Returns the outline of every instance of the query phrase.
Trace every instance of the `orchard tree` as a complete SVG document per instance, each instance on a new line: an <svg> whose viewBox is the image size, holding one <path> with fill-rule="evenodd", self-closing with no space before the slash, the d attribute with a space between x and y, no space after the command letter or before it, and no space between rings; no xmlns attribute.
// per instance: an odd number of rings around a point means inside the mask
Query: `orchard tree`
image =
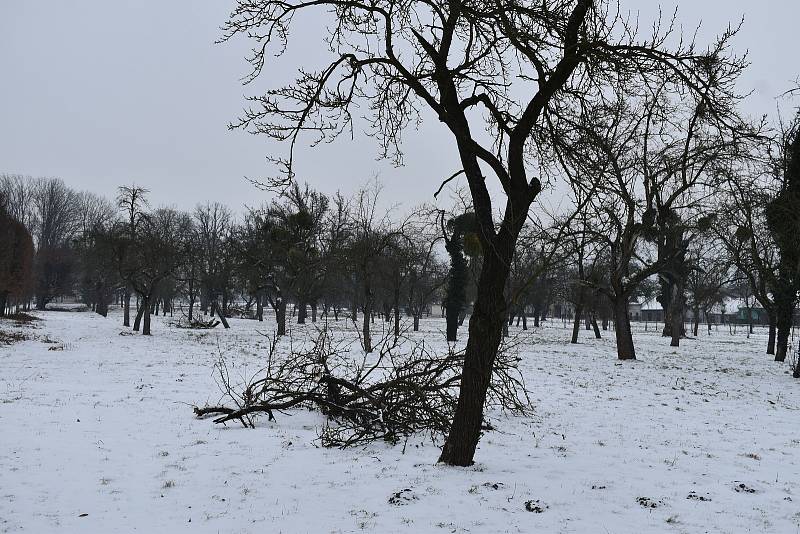
<svg viewBox="0 0 800 534"><path fill-rule="evenodd" d="M234 125L289 143L289 155L276 160L282 173L274 179L279 183L294 177L294 150L302 134L313 131L315 143L353 130L352 110L362 101L372 114L365 119L379 143L381 155L401 162L401 133L425 118L436 117L450 134L461 165L455 174L464 176L471 194L483 254L455 415L439 461L454 465L471 465L483 424L483 408L507 313L504 293L517 239L532 203L542 189L542 173L547 173L549 145L559 137L563 121L582 114L587 101L602 98L609 83L634 85L645 79L652 88L666 77L702 99L711 115L730 101L733 76L743 64L726 53L733 31L728 31L704 51L671 34L673 24L653 24L655 34L639 38L635 24L617 15L617 5L607 0L552 0L529 4L505 0L491 3L456 0L399 1L321 0L239 0L223 28L225 41L241 34L255 41L248 81L256 80L272 55L284 52L294 22L308 11L325 11L331 16L330 33L319 41L327 46L331 59L318 69L303 67L296 81L251 98L251 106ZM495 180L502 191L499 221L489 192L489 180ZM677 48L669 48L667 42L678 42Z"/></svg>
<svg viewBox="0 0 800 534"><path fill-rule="evenodd" d="M11 307L13 299L17 304L29 296L32 284L33 255L34 251L32 237L23 224L11 216L6 209L6 197L0 193L0 317L5 316L7 308Z"/></svg>
<svg viewBox="0 0 800 534"><path fill-rule="evenodd" d="M780 183L780 188L776 197L770 201L765 210L767 224L779 251L779 259L775 282L775 302L777 333L776 361L784 361L788 351L788 340L792 326L794 310L800 288L800 114L779 140L779 148L775 163L775 171Z"/></svg>
<svg viewBox="0 0 800 534"><path fill-rule="evenodd" d="M138 230L144 215L144 210L148 207L147 196L149 190L135 185L118 187L116 201L118 209L121 210L123 219L117 226L115 230L115 259L119 273L125 282L123 297L123 326L130 327L130 305L132 288L124 273L134 272L127 263L132 262L133 247L138 238Z"/></svg>
<svg viewBox="0 0 800 534"><path fill-rule="evenodd" d="M78 195L60 179L55 178L37 180L34 187L33 204L35 211L35 222L33 234L36 247L36 253L34 261L35 277L36 308L40 310L45 309L46 304L56 297L66 293L71 289L72 279L75 269L75 257L70 246L80 228L79 201Z"/></svg>

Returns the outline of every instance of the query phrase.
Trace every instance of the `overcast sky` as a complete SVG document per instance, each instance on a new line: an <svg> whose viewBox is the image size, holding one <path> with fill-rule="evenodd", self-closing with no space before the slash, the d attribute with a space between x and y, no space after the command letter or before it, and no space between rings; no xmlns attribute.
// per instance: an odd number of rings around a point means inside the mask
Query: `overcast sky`
<svg viewBox="0 0 800 534"><path fill-rule="evenodd" d="M321 65L319 29L306 25L301 38L292 40L292 55L264 75L264 80L243 88L239 79L249 71L244 57L248 49L246 41L217 45L213 44L233 2L220 0L90 0L1 0L0 11L0 172L60 177L73 187L113 197L117 185L135 183L150 188L152 202L187 209L202 201L219 200L238 210L243 204L256 204L269 195L255 190L244 178L268 175L273 171L263 156L281 149L261 138L225 128L243 108L243 97L268 87L269 77L288 75L300 58L310 58L312 67ZM800 41L797 28L800 12L799 0L682 0L678 2L680 22L689 30L702 20L701 42L745 16L745 24L735 43L739 52L749 51L752 66L741 82L741 91L754 91L745 108L751 115L774 114L777 97L800 75ZM377 173L384 184L385 199L411 206L431 199L440 181L459 168L450 139L435 122L405 136L406 167L398 168L376 160L377 145L364 135L316 148L299 151L298 177L326 192L350 192ZM643 20L653 19L656 2L623 0L625 9L639 9ZM677 3L673 1L661 3L669 13Z"/></svg>

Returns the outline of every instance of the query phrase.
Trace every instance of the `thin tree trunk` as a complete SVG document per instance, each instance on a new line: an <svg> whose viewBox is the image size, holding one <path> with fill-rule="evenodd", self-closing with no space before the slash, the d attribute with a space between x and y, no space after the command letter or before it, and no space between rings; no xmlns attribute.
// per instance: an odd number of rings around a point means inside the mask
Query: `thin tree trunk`
<svg viewBox="0 0 800 534"><path fill-rule="evenodd" d="M367 353L372 352L372 347L370 331L370 320L372 313L372 309L369 297L365 301L365 306L363 311L362 334L363 349Z"/></svg>
<svg viewBox="0 0 800 534"><path fill-rule="evenodd" d="M598 324L593 314L591 317L591 324L594 331L595 337L597 339L602 339L601 333Z"/></svg>
<svg viewBox="0 0 800 534"><path fill-rule="evenodd" d="M581 318L583 311L582 304L578 303L575 308L575 316L574 316L572 333L571 344L577 344L579 335L580 328Z"/></svg>
<svg viewBox="0 0 800 534"><path fill-rule="evenodd" d="M215 299L211 304L211 312L212 320L214 315L215 311L220 320L220 321L225 329L231 328L226 318L221 306L220 307Z"/></svg>
<svg viewBox="0 0 800 534"><path fill-rule="evenodd" d="M189 284L189 300L188 321L191 323L193 320L193 313L195 301L195 296L192 281Z"/></svg>
<svg viewBox="0 0 800 534"><path fill-rule="evenodd" d="M400 289L399 285L396 285L394 292L394 337L396 341L399 337L400 333Z"/></svg>

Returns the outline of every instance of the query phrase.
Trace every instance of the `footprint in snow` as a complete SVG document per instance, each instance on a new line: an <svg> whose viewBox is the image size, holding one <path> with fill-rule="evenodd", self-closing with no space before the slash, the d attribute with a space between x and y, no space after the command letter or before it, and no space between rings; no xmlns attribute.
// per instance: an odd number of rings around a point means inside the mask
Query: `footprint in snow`
<svg viewBox="0 0 800 534"><path fill-rule="evenodd" d="M410 489L407 488L394 493L388 498L388 503L393 505L398 506L406 505L410 503L419 499L417 495Z"/></svg>
<svg viewBox="0 0 800 534"><path fill-rule="evenodd" d="M736 492L743 493L756 493L755 489L750 487L743 483L737 483L734 485L734 489Z"/></svg>
<svg viewBox="0 0 800 534"><path fill-rule="evenodd" d="M657 501L653 500L648 497L637 497L636 502L641 506L645 508L653 509L657 508L662 505L663 505L663 501Z"/></svg>
<svg viewBox="0 0 800 534"><path fill-rule="evenodd" d="M525 502L525 507L526 511L534 513L542 513L550 507L539 500L529 500Z"/></svg>

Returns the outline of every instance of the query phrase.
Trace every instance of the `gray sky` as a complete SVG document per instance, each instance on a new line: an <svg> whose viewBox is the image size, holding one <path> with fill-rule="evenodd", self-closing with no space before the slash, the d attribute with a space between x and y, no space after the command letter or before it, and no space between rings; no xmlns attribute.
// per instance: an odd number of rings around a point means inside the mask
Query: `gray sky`
<svg viewBox="0 0 800 534"><path fill-rule="evenodd" d="M0 172L61 177L71 186L112 197L118 185L134 183L150 188L152 202L187 209L202 201L219 200L238 210L244 204L256 204L269 196L254 189L243 176L258 177L273 172L263 155L282 150L264 138L227 130L226 125L244 106L243 96L267 88L270 76L288 77L300 58L312 58L312 66L320 66L319 27L300 27L301 35L290 43L293 53L262 75L264 79L244 88L238 80L249 71L244 57L248 49L246 41L213 45L233 2L204 0L72 0L1 0L0 9ZM450 139L437 122L428 122L418 131L405 134L406 167L398 168L376 160L377 145L364 135L299 152L298 178L326 192L351 192L378 172L384 187L385 201L414 205L431 199L442 178L459 169ZM749 50L752 66L741 82L741 91L754 91L745 108L750 114L775 114L776 96L790 87L791 81L800 76L797 23L800 18L800 3L796 0L680 0L680 20L689 31L702 20L700 43L745 15L745 26L736 41L737 51ZM623 0L625 9L640 9L642 20L651 20L656 12L656 2ZM671 12L677 2L663 2L664 12Z"/></svg>

